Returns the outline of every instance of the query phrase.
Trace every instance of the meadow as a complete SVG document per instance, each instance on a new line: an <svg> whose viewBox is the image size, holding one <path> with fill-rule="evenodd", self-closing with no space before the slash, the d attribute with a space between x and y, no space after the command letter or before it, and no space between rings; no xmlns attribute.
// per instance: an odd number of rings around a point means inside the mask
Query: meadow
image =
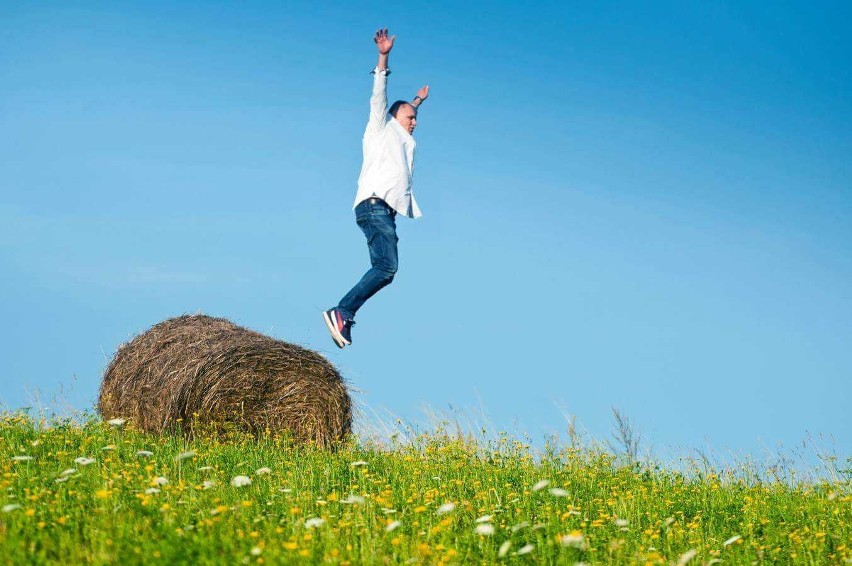
<svg viewBox="0 0 852 566"><path fill-rule="evenodd" d="M852 564L850 532L852 494L847 470L833 479L798 482L736 469L675 470L627 461L600 447L550 446L536 450L524 441L503 434L486 441L475 441L437 429L402 442L373 443L354 439L333 452L293 445L285 438L212 437L152 436L137 432L127 422L35 418L23 413L0 414L0 564L94 563L235 564L324 563L335 564L528 564Z"/></svg>

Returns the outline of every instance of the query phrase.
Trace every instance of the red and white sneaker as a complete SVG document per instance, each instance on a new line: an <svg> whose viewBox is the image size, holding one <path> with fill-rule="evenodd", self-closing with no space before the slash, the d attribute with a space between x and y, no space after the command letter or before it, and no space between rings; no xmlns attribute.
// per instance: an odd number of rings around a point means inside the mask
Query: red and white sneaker
<svg viewBox="0 0 852 566"><path fill-rule="evenodd" d="M323 318L336 345L340 348L344 348L345 345L351 345L351 326L355 324L354 320L345 318L337 308L333 308L323 312Z"/></svg>

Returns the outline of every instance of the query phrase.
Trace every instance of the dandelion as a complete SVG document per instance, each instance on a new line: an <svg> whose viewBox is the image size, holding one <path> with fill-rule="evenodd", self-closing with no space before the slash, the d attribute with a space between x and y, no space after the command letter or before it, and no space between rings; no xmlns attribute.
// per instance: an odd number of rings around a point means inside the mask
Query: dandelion
<svg viewBox="0 0 852 566"><path fill-rule="evenodd" d="M340 501L340 503L345 504L354 504L359 505L365 503L365 498L361 496L357 495L350 495L349 497Z"/></svg>
<svg viewBox="0 0 852 566"><path fill-rule="evenodd" d="M119 427L126 423L126 419L120 418L115 418L107 421L107 424L114 427Z"/></svg>
<svg viewBox="0 0 852 566"><path fill-rule="evenodd" d="M270 468L266 467L262 467L258 469L255 472L256 475L261 475L270 474L272 470Z"/></svg>
<svg viewBox="0 0 852 566"><path fill-rule="evenodd" d="M176 461L181 461L187 459L192 458L197 454L193 451L187 451L179 453L176 457Z"/></svg>
<svg viewBox="0 0 852 566"><path fill-rule="evenodd" d="M162 491L159 489L154 487L150 487L145 490L145 494L150 495L159 493Z"/></svg>
<svg viewBox="0 0 852 566"><path fill-rule="evenodd" d="M441 505L436 511L436 515L441 515L446 514L452 512L455 508L455 503L449 502Z"/></svg>
<svg viewBox="0 0 852 566"><path fill-rule="evenodd" d="M96 459L91 458L87 457L78 457L73 461L77 464L83 466L89 465L96 462Z"/></svg>
<svg viewBox="0 0 852 566"><path fill-rule="evenodd" d="M511 541L509 540L504 541L499 548L498 553L498 557L503 557L507 554L510 549L512 545Z"/></svg>
<svg viewBox="0 0 852 566"><path fill-rule="evenodd" d="M163 485L169 484L169 480L166 478L161 476L153 479L152 482L153 484L162 486Z"/></svg>
<svg viewBox="0 0 852 566"><path fill-rule="evenodd" d="M522 521L524 522L519 523L511 527L512 532L515 533L521 530L530 526L530 523L526 521Z"/></svg>
<svg viewBox="0 0 852 566"><path fill-rule="evenodd" d="M684 566L695 557L699 552L695 549L691 549L680 556L677 562L677 566Z"/></svg>
<svg viewBox="0 0 852 566"><path fill-rule="evenodd" d="M485 536L489 536L493 535L495 530L493 525L489 523L481 523L475 527L474 531L478 534Z"/></svg>
<svg viewBox="0 0 852 566"><path fill-rule="evenodd" d="M2 507L2 512L4 513L8 513L10 512L21 508L21 505L17 504L7 504Z"/></svg>
<svg viewBox="0 0 852 566"><path fill-rule="evenodd" d="M33 460L33 457L28 455L17 455L19 456L14 456L12 457L12 461L28 461Z"/></svg>
<svg viewBox="0 0 852 566"><path fill-rule="evenodd" d="M368 462L364 461L355 461L357 462L352 462L351 465L352 467L356 467L367 466L368 464Z"/></svg>
<svg viewBox="0 0 852 566"><path fill-rule="evenodd" d="M518 555L525 555L531 553L534 549L534 545L532 544L526 544L518 550L515 554Z"/></svg>
<svg viewBox="0 0 852 566"><path fill-rule="evenodd" d="M476 523L486 523L490 521L492 517L491 515L483 515L475 520Z"/></svg>
<svg viewBox="0 0 852 566"><path fill-rule="evenodd" d="M568 496L568 492L566 490L559 488L551 488L549 491L550 494L556 497L566 497Z"/></svg>
<svg viewBox="0 0 852 566"><path fill-rule="evenodd" d="M547 479L543 479L539 481L532 487L532 491L536 492L541 490L549 486L551 481Z"/></svg>
<svg viewBox="0 0 852 566"><path fill-rule="evenodd" d="M146 450L140 450L135 454L139 457L148 457L153 456L153 452Z"/></svg>
<svg viewBox="0 0 852 566"><path fill-rule="evenodd" d="M726 547L738 541L742 538L740 535L735 535L723 542L723 546Z"/></svg>
<svg viewBox="0 0 852 566"><path fill-rule="evenodd" d="M206 480L202 482L202 489L209 489L216 486L217 482L214 480Z"/></svg>
<svg viewBox="0 0 852 566"><path fill-rule="evenodd" d="M386 533L387 532L391 532L398 528L402 523L398 519L387 524L385 528Z"/></svg>
<svg viewBox="0 0 852 566"><path fill-rule="evenodd" d="M585 539L581 531L573 531L566 535L559 537L559 541L562 546L568 547L572 547L576 548L581 549L585 548Z"/></svg>
<svg viewBox="0 0 852 566"><path fill-rule="evenodd" d="M251 484L251 479L247 476L241 475L233 477L231 481L231 485L235 487L243 487Z"/></svg>
<svg viewBox="0 0 852 566"><path fill-rule="evenodd" d="M324 524L325 520L321 518L317 517L313 517L306 520L304 524L306 528L317 528Z"/></svg>

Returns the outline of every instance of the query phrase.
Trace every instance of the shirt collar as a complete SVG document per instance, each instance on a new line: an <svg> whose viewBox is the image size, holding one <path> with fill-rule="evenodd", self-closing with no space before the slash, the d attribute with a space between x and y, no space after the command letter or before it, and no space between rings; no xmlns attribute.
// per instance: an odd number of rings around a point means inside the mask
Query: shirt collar
<svg viewBox="0 0 852 566"><path fill-rule="evenodd" d="M408 131L404 129L401 125L393 116L389 116L389 120L392 124L392 127L394 127L406 137L413 141L414 139L412 135Z"/></svg>

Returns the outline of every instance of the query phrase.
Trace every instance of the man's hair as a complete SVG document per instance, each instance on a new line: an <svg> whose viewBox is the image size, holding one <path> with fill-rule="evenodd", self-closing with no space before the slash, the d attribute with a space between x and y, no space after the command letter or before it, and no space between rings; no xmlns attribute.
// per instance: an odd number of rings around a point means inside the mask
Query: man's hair
<svg viewBox="0 0 852 566"><path fill-rule="evenodd" d="M397 100L390 106L389 113L395 118L400 108L402 105L410 105L410 103L404 100Z"/></svg>

